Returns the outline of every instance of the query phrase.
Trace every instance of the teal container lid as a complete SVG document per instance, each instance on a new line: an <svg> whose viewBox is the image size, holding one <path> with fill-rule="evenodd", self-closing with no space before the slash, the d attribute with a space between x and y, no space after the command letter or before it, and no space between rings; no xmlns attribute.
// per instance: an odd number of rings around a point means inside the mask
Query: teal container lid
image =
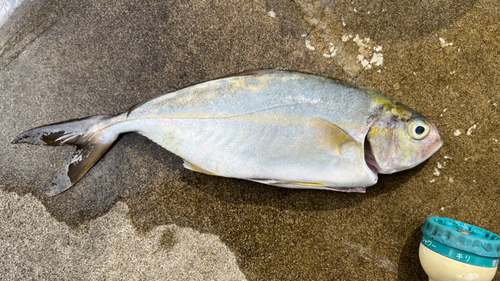
<svg viewBox="0 0 500 281"><path fill-rule="evenodd" d="M478 227L465 223L447 218L437 217L428 217L421 229L423 233L422 244L434 251L455 260L469 264L484 267L497 267L500 257L500 236Z"/></svg>

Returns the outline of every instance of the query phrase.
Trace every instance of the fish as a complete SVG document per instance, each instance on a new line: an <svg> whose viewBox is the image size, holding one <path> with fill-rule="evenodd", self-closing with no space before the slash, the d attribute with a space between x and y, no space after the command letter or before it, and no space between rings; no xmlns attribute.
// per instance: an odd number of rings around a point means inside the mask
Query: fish
<svg viewBox="0 0 500 281"><path fill-rule="evenodd" d="M49 185L48 196L55 196L75 185L108 150L120 134L132 132L141 134L184 160L183 166L187 169L210 175L242 179L279 187L328 190L348 192L366 192L366 187L377 184L378 174L389 174L413 168L432 156L443 145L443 140L436 126L420 114L374 90L348 83L341 80L306 73L275 69L251 70L190 86L136 105L125 112L117 115L99 115L42 126L25 131L14 138L13 144L24 143L55 146L74 145L76 150L64 167Z"/></svg>

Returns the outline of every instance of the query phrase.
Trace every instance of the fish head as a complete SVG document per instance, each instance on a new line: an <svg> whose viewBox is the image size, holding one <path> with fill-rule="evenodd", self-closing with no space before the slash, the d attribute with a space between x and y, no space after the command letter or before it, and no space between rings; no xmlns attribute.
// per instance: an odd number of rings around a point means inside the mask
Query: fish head
<svg viewBox="0 0 500 281"><path fill-rule="evenodd" d="M365 155L367 164L379 173L388 174L412 168L423 162L435 153L443 145L443 140L435 125L421 115L402 105L395 104L389 108L384 109L373 124L367 136L367 142L365 142Z"/></svg>

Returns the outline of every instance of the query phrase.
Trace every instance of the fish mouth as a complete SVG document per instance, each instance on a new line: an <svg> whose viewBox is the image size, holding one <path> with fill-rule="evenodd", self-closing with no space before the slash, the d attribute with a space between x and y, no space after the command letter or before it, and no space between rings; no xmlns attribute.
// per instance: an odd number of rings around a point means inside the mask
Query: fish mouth
<svg viewBox="0 0 500 281"><path fill-rule="evenodd" d="M439 141L436 141L434 145L430 149L426 158L427 159L435 153L441 148L444 143L444 141L443 137L441 133L434 124L431 123L430 125L432 130L436 132L437 132L437 136Z"/></svg>
<svg viewBox="0 0 500 281"><path fill-rule="evenodd" d="M441 148L444 143L443 139L442 138L440 132L439 135L439 141L435 142L427 151L426 157L423 158L417 165L427 160L428 159L433 155Z"/></svg>

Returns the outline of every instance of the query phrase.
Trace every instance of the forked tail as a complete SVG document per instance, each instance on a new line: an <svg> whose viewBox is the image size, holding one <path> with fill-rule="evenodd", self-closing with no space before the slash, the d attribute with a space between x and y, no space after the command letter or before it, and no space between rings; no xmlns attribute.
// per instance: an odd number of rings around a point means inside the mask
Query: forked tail
<svg viewBox="0 0 500 281"><path fill-rule="evenodd" d="M19 143L42 144L56 146L67 144L77 146L77 149L64 168L54 179L50 185L50 190L47 195L52 196L56 195L66 190L72 186L87 173L92 166L102 157L119 135L111 131L104 134L101 124L112 117L105 114L86 118L71 120L64 122L39 127L23 132L11 142L15 144Z"/></svg>

